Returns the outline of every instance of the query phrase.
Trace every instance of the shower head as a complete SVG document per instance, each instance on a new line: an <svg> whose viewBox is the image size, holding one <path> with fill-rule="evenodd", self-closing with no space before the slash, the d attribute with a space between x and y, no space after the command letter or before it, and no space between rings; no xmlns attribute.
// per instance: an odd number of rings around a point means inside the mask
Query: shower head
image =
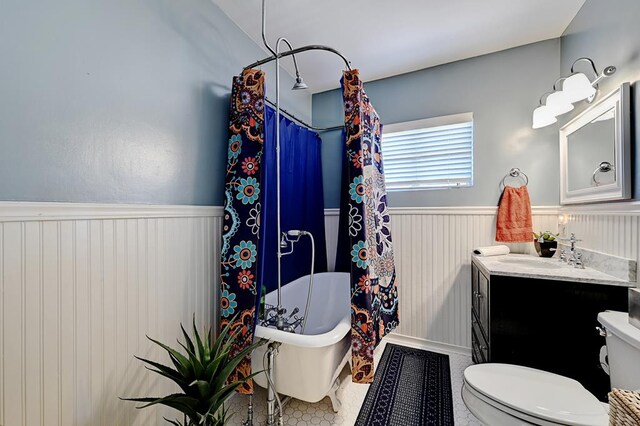
<svg viewBox="0 0 640 426"><path fill-rule="evenodd" d="M301 76L299 75L296 76L296 81L292 88L292 90L301 90L308 89L308 87L304 82Z"/></svg>

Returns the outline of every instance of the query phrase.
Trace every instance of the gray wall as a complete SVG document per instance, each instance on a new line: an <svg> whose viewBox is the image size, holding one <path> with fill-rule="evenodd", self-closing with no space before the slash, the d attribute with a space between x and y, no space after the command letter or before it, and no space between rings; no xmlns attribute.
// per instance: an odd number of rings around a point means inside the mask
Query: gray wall
<svg viewBox="0 0 640 426"><path fill-rule="evenodd" d="M44 1L4 0L0 17L0 50L2 61L0 68L0 200L190 204L221 205L227 140L228 100L232 76L240 72L243 66L267 55L209 0L74 0ZM311 96L307 93L283 91L284 106L302 117L310 118ZM294 84L293 80L285 75L284 87ZM264 68L272 79L273 66Z"/></svg>
<svg viewBox="0 0 640 426"><path fill-rule="evenodd" d="M638 105L640 101L640 92L637 81L640 80L640 25L638 21L640 16L640 3L636 0L625 0L607 1L587 0L561 38L561 75L565 76L569 74L572 63L580 57L589 57L594 61L598 71L609 65L617 66L617 73L599 83L599 90L596 101L625 82L632 82L632 104ZM633 191L635 200L640 198L640 159L636 143L635 154L632 163L635 169L634 186ZM585 101L575 105L575 109L559 120L561 126L589 106ZM632 113L632 129L634 138L636 142L640 123L640 108L635 107ZM583 62L575 69L584 72L593 80L593 75L587 63Z"/></svg>
<svg viewBox="0 0 640 426"><path fill-rule="evenodd" d="M465 189L395 192L389 194L389 206L484 206L497 204L499 193L498 184L511 167L521 167L530 178L529 189L533 205L557 205L559 201L559 161L557 128L552 126L537 130L531 129L531 115L540 98L558 76L560 64L560 40L555 39L367 83L364 87L385 124L466 112L474 112L474 187ZM339 207L341 139L339 131L322 134L325 198L325 207ZM338 125L343 120L340 91L336 90L313 95L313 118L315 126Z"/></svg>

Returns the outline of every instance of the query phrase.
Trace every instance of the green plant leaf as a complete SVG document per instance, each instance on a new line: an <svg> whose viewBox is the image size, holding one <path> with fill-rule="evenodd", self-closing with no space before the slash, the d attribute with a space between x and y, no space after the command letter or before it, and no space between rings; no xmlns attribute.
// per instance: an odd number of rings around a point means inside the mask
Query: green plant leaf
<svg viewBox="0 0 640 426"><path fill-rule="evenodd" d="M239 314L234 315L225 327L221 331L219 335L216 339L212 348L211 347L211 351L214 355L218 353L225 339L229 334L230 330Z"/></svg>
<svg viewBox="0 0 640 426"><path fill-rule="evenodd" d="M189 347L192 352L195 352L195 348L193 342L184 328L182 324L180 324L180 327L182 332L185 339L185 344L186 342L187 347Z"/></svg>
<svg viewBox="0 0 640 426"><path fill-rule="evenodd" d="M205 341L204 340L206 350L211 356L212 342L212 329L210 326L207 331L207 335Z"/></svg>
<svg viewBox="0 0 640 426"><path fill-rule="evenodd" d="M205 370L204 367L197 357L197 355L191 351L184 345L178 341L178 343L187 353L189 357L191 367L194 373L194 378L196 379L203 376Z"/></svg>
<svg viewBox="0 0 640 426"><path fill-rule="evenodd" d="M220 348L216 352L212 352L213 359L206 367L207 372L206 373L207 377L211 377L212 375L216 374L217 369L221 364L225 364L235 339L241 330L238 326L238 330L233 334L228 336L220 335L217 339L214 345L216 348ZM223 345L219 345L219 341L224 341L222 340L227 340Z"/></svg>
<svg viewBox="0 0 640 426"><path fill-rule="evenodd" d="M205 373L206 377L212 377L216 375L217 374L217 370L220 365L222 365L222 360L227 358L228 352L226 352L221 354L217 357L211 362L209 364L206 368L206 369Z"/></svg>
<svg viewBox="0 0 640 426"><path fill-rule="evenodd" d="M206 362L205 357L206 357L203 343L197 330L197 328L195 320L195 315L194 313L193 320L193 330L195 339L197 346L198 352L199 350L200 359L204 362Z"/></svg>
<svg viewBox="0 0 640 426"><path fill-rule="evenodd" d="M220 335L219 339L220 337L224 342L220 350L220 353L229 353L234 343L235 342L242 331L242 327L241 326L237 326L237 330L229 335L225 336Z"/></svg>
<svg viewBox="0 0 640 426"><path fill-rule="evenodd" d="M233 357L233 359L228 360L227 363L217 376L218 377L212 377L213 383L212 385L213 389L219 389L227 380L230 374L241 361L255 349L265 343L261 340L248 346Z"/></svg>
<svg viewBox="0 0 640 426"><path fill-rule="evenodd" d="M171 424L175 426L185 426L177 420L171 420L165 417L163 417L164 420Z"/></svg>
<svg viewBox="0 0 640 426"><path fill-rule="evenodd" d="M182 383L188 385L187 379L183 376L176 370L172 369L172 368L151 360L139 357L134 355L135 358L154 367L162 372L164 376L169 378L175 382L179 385ZM149 369L153 372L155 370Z"/></svg>
<svg viewBox="0 0 640 426"><path fill-rule="evenodd" d="M206 399L211 397L211 388L209 382L204 380L196 380L189 384L190 387L196 386L198 390L199 394L202 399Z"/></svg>
<svg viewBox="0 0 640 426"><path fill-rule="evenodd" d="M150 371L160 375L168 378L177 383L180 388L186 393L190 391L189 386L186 381L177 382L173 377L171 377L160 370L158 370L145 366L146 369Z"/></svg>
<svg viewBox="0 0 640 426"><path fill-rule="evenodd" d="M155 343L167 351L174 362L174 363L181 374L186 377L189 377L189 374L193 374L189 360L183 355L174 349L162 343L147 336L149 340Z"/></svg>
<svg viewBox="0 0 640 426"><path fill-rule="evenodd" d="M223 387L207 401L207 405L209 406L208 413L214 413L232 396L233 392L245 382L251 379L257 375L263 373L263 371L259 371L251 374L239 381L231 383Z"/></svg>
<svg viewBox="0 0 640 426"><path fill-rule="evenodd" d="M126 400L145 403L144 405L137 407L139 409L146 408L150 406L159 404L173 408L183 413L192 420L197 420L201 417L196 410L199 400L193 397L178 393L163 397L151 398L123 398Z"/></svg>

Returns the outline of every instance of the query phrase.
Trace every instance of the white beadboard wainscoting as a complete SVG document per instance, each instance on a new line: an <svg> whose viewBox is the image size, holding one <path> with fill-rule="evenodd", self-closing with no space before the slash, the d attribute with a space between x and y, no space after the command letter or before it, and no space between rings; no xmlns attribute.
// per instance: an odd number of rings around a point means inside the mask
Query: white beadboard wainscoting
<svg viewBox="0 0 640 426"><path fill-rule="evenodd" d="M596 205L574 206L563 207L559 213L566 223L564 232L567 236L574 232L577 238L581 240L577 244L578 248L584 248L638 261L640 254L640 202L624 202L620 203L605 203Z"/></svg>
<svg viewBox="0 0 640 426"><path fill-rule="evenodd" d="M118 396L161 396L174 390L164 379L147 371L134 355L168 362L167 355L146 339L145 335L175 344L181 321L188 327L195 313L197 325L213 324L216 317L215 291L217 287L222 209L217 207L115 205L0 202L0 426L36 425L146 425L163 423L161 415L172 415L173 410L154 409L135 410L135 403L120 401Z"/></svg>
<svg viewBox="0 0 640 426"><path fill-rule="evenodd" d="M444 208L434 207L429 208L390 208L392 233L400 302L400 325L396 333L403 336L449 345L455 349L468 352L471 345L471 292L470 287L471 275L470 266L472 248L494 244L497 207L466 207ZM534 230L544 230L557 231L558 207L533 207ZM338 227L338 209L326 210L325 218L328 258L331 264L335 255ZM532 243L508 244L514 253L535 253Z"/></svg>

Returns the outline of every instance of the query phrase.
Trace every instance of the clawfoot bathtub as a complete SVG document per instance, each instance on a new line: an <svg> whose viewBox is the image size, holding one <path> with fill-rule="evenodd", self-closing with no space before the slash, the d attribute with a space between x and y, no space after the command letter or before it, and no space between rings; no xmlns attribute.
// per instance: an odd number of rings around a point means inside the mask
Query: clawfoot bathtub
<svg viewBox="0 0 640 426"><path fill-rule="evenodd" d="M255 337L282 343L276 356L274 365L275 387L277 392L311 403L318 402L326 396L331 398L334 411L338 411L340 404L335 394L339 386L338 376L350 357L350 275L346 273L319 273L314 275L314 287L306 327L304 334L296 334L262 326L256 326ZM287 309L287 316L296 307L300 308L300 314L304 314L308 287L309 277L304 276L282 287L282 306ZM252 353L252 370L257 371L263 370L264 357L266 350L266 344ZM276 290L266 294L266 305L277 305ZM255 382L262 387L268 386L265 373L255 376Z"/></svg>

